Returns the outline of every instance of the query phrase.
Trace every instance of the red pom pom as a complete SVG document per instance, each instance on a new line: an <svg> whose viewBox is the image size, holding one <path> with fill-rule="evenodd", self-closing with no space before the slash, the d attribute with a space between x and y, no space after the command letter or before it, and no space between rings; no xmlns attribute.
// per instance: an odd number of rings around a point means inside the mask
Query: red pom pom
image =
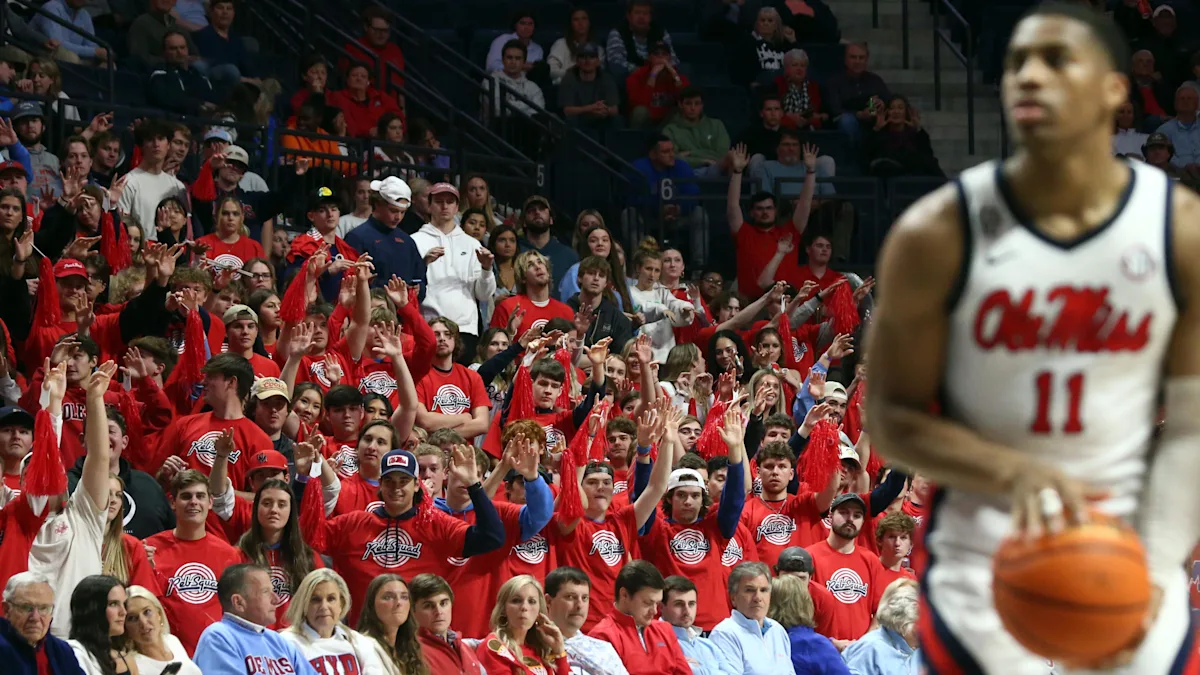
<svg viewBox="0 0 1200 675"><path fill-rule="evenodd" d="M561 391L555 403L556 408L564 410L573 408L571 396L573 385L575 381L575 370L571 358L571 351L564 349L559 349L555 353L553 358L561 364L564 368L566 375Z"/></svg>
<svg viewBox="0 0 1200 675"><path fill-rule="evenodd" d="M66 493L68 485L66 473L64 469L57 439L53 429L49 413L44 409L37 412L34 430L33 455L26 469L24 490L28 495L38 497L50 497Z"/></svg>
<svg viewBox="0 0 1200 675"><path fill-rule="evenodd" d="M831 296L827 302L827 306L832 315L834 331L838 334L853 334L860 322L857 308L853 300L852 293L848 283L843 283L835 287Z"/></svg>
<svg viewBox="0 0 1200 675"><path fill-rule="evenodd" d="M184 351L168 379L165 388L170 389L180 389L190 396L192 387L202 381L202 367L207 360L206 355L206 339L201 318L198 311L187 310L184 340Z"/></svg>
<svg viewBox="0 0 1200 675"><path fill-rule="evenodd" d="M728 450L723 440L720 436L720 429L722 428L724 415L729 405L730 401L717 401L710 409L706 418L706 422L701 434L696 443L696 452L706 461L715 456L727 454Z"/></svg>
<svg viewBox="0 0 1200 675"><path fill-rule="evenodd" d="M563 522L570 522L578 519L585 515L580 494L580 488L576 476L577 467L586 462L586 457L588 450L588 440L586 424L585 427L577 430L568 447L562 454L559 473L561 483L557 511Z"/></svg>
<svg viewBox="0 0 1200 675"><path fill-rule="evenodd" d="M108 262L112 272L115 275L132 264L127 231L124 227L116 228L111 211L105 211L101 218L101 233L100 252Z"/></svg>
<svg viewBox="0 0 1200 675"><path fill-rule="evenodd" d="M801 458L803 472L802 479L816 490L821 490L827 485L833 472L838 469L840 462L838 457L839 449L839 432L833 422L823 419L814 426L810 435L809 442Z"/></svg>
<svg viewBox="0 0 1200 675"><path fill-rule="evenodd" d="M513 382L513 393L507 420L511 422L516 420L533 418L535 413L531 376L528 367L523 364L519 367Z"/></svg>
<svg viewBox="0 0 1200 675"><path fill-rule="evenodd" d="M307 288L309 276L309 264L305 263L301 267L299 272L287 289L280 305L279 316L282 321L295 324L304 320L307 310Z"/></svg>
<svg viewBox="0 0 1200 675"><path fill-rule="evenodd" d="M38 298L34 320L34 327L58 327L62 320L60 301L53 269L53 265L47 257L43 256L39 261L39 273Z"/></svg>
<svg viewBox="0 0 1200 675"><path fill-rule="evenodd" d="M303 528L306 541L311 548L318 551L325 551L326 547L325 534L325 528L321 526L325 520L324 502L323 493L319 479L310 477L306 484L299 514L300 519L306 523L311 523L312 526Z"/></svg>

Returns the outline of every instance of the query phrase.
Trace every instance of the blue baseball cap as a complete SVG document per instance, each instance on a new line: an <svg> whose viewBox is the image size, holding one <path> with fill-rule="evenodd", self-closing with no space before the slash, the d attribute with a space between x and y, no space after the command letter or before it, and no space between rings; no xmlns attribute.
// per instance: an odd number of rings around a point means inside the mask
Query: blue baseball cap
<svg viewBox="0 0 1200 675"><path fill-rule="evenodd" d="M394 449L385 454L381 463L381 478L393 472L401 472L417 479L418 462L412 453L402 449Z"/></svg>
<svg viewBox="0 0 1200 675"><path fill-rule="evenodd" d="M0 408L0 427L15 425L30 429L34 429L34 417L22 408L17 406L5 406Z"/></svg>

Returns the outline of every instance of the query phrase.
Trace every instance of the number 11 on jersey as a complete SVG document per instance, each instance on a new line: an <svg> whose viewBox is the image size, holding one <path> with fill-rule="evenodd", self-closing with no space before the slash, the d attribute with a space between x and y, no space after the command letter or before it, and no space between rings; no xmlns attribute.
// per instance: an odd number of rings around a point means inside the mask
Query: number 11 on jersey
<svg viewBox="0 0 1200 675"><path fill-rule="evenodd" d="M1063 377L1051 371L1042 371L1034 378L1036 405L1035 417L1030 427L1031 434L1049 434L1054 431L1050 417L1051 404L1056 396L1067 395L1067 415L1060 431L1065 434L1076 434L1082 431L1081 413L1080 412L1084 386L1084 374L1080 372L1071 373Z"/></svg>

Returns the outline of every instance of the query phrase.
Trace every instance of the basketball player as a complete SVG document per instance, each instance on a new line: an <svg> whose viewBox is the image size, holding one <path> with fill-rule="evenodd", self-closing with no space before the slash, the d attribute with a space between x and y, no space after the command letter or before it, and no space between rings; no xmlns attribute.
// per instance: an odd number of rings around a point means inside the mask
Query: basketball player
<svg viewBox="0 0 1200 675"><path fill-rule="evenodd" d="M1009 160L976 166L912 206L892 229L882 252L879 287L882 293L871 333L871 427L881 453L929 478L940 487L931 499L920 630L928 673L1046 674L1049 666L1005 633L991 601L991 563L1000 540L1015 532L1032 538L1086 519L1089 500L1106 512L1130 520L1138 515L1157 592L1146 634L1101 671L1142 675L1191 672L1198 654L1190 638L1184 561L1197 538L1200 410L1200 269L1192 262L1200 256L1200 203L1195 195L1171 184L1159 169L1111 157L1110 134L1114 112L1128 97L1125 41L1107 18L1077 6L1042 4L1017 23L1008 49L1001 88L1006 117L1019 149ZM1164 388L1168 423L1149 466L1158 397ZM939 400L942 417L927 412Z"/></svg>

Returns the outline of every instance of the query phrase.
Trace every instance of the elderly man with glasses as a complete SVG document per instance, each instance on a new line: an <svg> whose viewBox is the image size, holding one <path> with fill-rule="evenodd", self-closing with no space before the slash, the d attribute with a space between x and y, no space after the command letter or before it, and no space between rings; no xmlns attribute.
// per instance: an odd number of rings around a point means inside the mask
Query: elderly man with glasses
<svg viewBox="0 0 1200 675"><path fill-rule="evenodd" d="M4 618L0 618L0 662L5 664L4 672L9 675L38 675L45 672L54 675L84 675L70 645L64 641L48 634L55 602L54 591L48 578L36 572L22 572L11 577L4 588L3 595Z"/></svg>

